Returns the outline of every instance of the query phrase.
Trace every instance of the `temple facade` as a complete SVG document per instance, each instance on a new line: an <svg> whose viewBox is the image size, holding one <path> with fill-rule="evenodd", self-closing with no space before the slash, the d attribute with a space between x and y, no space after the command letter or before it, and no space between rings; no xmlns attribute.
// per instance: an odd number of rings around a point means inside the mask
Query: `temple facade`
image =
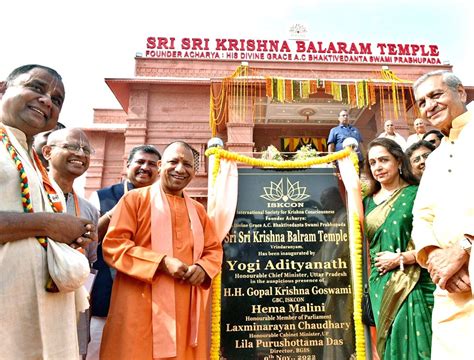
<svg viewBox="0 0 474 360"><path fill-rule="evenodd" d="M266 61L245 62L225 59L179 59L138 55L135 57L135 76L131 78L108 78L104 80L121 105L122 110L94 109L94 123L85 129L95 150L86 179L85 191L87 196L93 191L120 181L123 176L129 151L136 145L153 144L161 153L166 144L174 140L185 140L196 150L197 175L189 187L192 196L205 202L207 194L207 160L204 154L208 140L214 136L220 137L228 150L247 154L261 151L272 144L281 151L294 151L302 145L310 144L323 153L326 149L326 140L331 128L337 125L340 109L349 110L350 122L360 130L366 144L382 131L385 119L393 120L397 131L406 137L413 132L413 122L418 113L413 104L411 82L428 71L439 69L451 70L453 66L445 64L426 65L392 64L388 67L376 63Z"/></svg>

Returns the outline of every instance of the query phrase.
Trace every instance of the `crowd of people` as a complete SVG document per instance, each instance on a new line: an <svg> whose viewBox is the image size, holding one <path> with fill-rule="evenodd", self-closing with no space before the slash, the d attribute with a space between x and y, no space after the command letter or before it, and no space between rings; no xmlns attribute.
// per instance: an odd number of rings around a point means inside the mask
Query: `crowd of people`
<svg viewBox="0 0 474 360"><path fill-rule="evenodd" d="M166 147L162 156L152 145L137 146L130 151L125 181L97 191L88 202L74 191L74 181L88 169L93 148L83 130L58 125L58 119L65 97L65 89L60 75L48 66L26 65L13 70L1 89L0 128L0 182L4 196L0 206L0 263L3 271L0 277L0 303L3 308L0 317L0 358L5 359L202 359L208 357L210 290L211 281L221 269L223 250L204 207L187 196L184 190L195 176L193 148L183 141L173 142Z"/></svg>
<svg viewBox="0 0 474 360"><path fill-rule="evenodd" d="M421 116L414 121L414 133L406 139L396 131L393 120L385 120L383 133L369 143L365 151L359 131L349 123L346 110L340 111L339 126L332 129L328 141L329 152L342 148L342 144L349 136L356 140L359 157L365 152L363 176L365 221L364 232L368 254L365 262L371 273L367 279L376 330L374 356L383 359L467 359L471 357L465 346L474 332L474 299L470 277L474 269L470 256L474 233L474 211L472 187L466 183L473 173L469 164L469 144L473 130L472 114L466 107L467 95L461 81L450 71L433 71L419 78L414 84L414 96ZM434 128L427 132L426 121Z"/></svg>
<svg viewBox="0 0 474 360"><path fill-rule="evenodd" d="M2 311L0 316L1 356L6 359L204 359L209 357L209 293L212 280L221 270L223 250L212 223L202 205L187 196L185 189L195 176L193 148L183 141L170 142L161 155L152 145L137 146L129 153L125 181L97 190L88 201L74 192L74 181L87 171L94 150L83 130L58 125L58 119L65 97L65 89L60 75L53 69L39 65L26 65L16 69L9 75L0 92L0 159L3 200L0 205L0 262L3 269L0 281ZM466 106L466 92L460 80L450 72L438 71L424 75L414 83L414 96L421 115L414 123L415 133L406 140L396 131L392 119L384 122L384 131L364 148L359 130L350 124L348 112L344 110L339 113L339 126L330 130L328 151L340 151L346 138L356 139L360 165L364 167L367 189L363 202L365 213L364 233L369 251L366 260L370 273L367 280L376 328L376 355L383 359L467 359L470 355L466 345L474 332L474 300L470 279L474 266L470 254L474 233L473 187L469 183L472 171L469 165L470 142L474 135L474 121ZM71 249L82 252L86 259L86 281L91 307L80 306L83 295L79 290L61 291L64 284L73 286L77 278L52 276L51 263L56 243L61 245L60 265L68 270ZM425 121L437 129L427 131Z"/></svg>

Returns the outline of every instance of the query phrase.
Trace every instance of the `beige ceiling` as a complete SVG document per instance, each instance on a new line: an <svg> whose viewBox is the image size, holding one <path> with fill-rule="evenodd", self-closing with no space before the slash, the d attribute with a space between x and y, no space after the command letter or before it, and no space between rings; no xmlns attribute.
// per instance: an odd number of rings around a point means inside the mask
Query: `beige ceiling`
<svg viewBox="0 0 474 360"><path fill-rule="evenodd" d="M345 109L349 111L350 119L351 124L355 124L362 114L365 108L359 109L355 108L349 109L349 106L328 98L315 98L303 99L297 102L287 103L279 103L273 102L267 97L258 99L256 111L256 124L317 124L333 126L338 124L338 115L341 110Z"/></svg>

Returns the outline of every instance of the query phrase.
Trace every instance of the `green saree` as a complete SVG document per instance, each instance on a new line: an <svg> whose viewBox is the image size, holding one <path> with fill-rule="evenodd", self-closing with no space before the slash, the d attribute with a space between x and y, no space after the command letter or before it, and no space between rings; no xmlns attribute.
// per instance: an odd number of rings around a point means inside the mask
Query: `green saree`
<svg viewBox="0 0 474 360"><path fill-rule="evenodd" d="M418 187L411 185L398 190L388 199L380 204L375 204L371 196L364 199L365 219L365 230L370 249L371 272L369 279L370 296L374 314L377 332L377 350L381 359L385 360L394 359L430 359L432 331L431 326L431 316L434 299L433 294L435 287L431 280L427 271L416 264L412 265L407 265L403 272L397 268L381 276L374 265L376 253L384 251L396 252L398 248L402 252L414 249L411 239L412 221L412 208Z"/></svg>

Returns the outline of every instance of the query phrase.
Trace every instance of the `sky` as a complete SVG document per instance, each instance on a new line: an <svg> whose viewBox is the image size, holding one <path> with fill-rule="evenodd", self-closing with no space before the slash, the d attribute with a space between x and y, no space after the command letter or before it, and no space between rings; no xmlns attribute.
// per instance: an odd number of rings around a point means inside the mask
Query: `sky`
<svg viewBox="0 0 474 360"><path fill-rule="evenodd" d="M41 0L4 1L1 6L0 65L0 79L4 79L15 67L29 63L37 63L52 67L62 75L66 90L66 99L59 120L69 126L86 126L92 123L94 108L121 108L105 83L104 78L128 78L134 75L135 53L144 52L147 36L252 38L257 39L287 39L289 26L302 23L308 30L308 39L315 41L379 42L434 44L439 46L440 58L454 66L453 70L461 79L465 85L474 86L474 72L471 68L474 58L474 49L467 34L474 34L474 7L471 1L409 0L323 0L272 0L242 0L238 1L208 0L153 1L149 0L85 0L81 1Z"/></svg>

